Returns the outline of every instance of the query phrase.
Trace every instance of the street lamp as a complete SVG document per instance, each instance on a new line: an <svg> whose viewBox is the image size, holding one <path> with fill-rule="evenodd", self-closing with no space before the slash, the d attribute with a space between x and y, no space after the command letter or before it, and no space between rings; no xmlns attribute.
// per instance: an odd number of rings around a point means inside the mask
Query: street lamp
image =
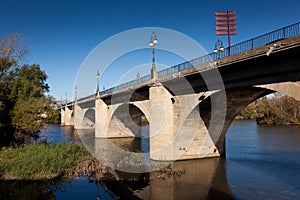
<svg viewBox="0 0 300 200"><path fill-rule="evenodd" d="M75 100L77 103L77 85L75 85Z"/></svg>
<svg viewBox="0 0 300 200"><path fill-rule="evenodd" d="M140 83L140 78L141 78L139 73L138 71L136 78L137 82Z"/></svg>
<svg viewBox="0 0 300 200"><path fill-rule="evenodd" d="M97 86L96 93L98 97L100 95L99 82L100 77L99 70L97 70L96 78L97 80Z"/></svg>
<svg viewBox="0 0 300 200"><path fill-rule="evenodd" d="M157 40L155 32L153 32L151 36L150 43L149 41L149 45L152 49L152 62L151 75L151 79L156 80L158 76L158 73L155 66L155 56L154 47L157 43L158 45L158 40Z"/></svg>
<svg viewBox="0 0 300 200"><path fill-rule="evenodd" d="M220 51L223 52L224 52L224 47L222 42L219 38L218 40L215 44L214 53L217 54L217 59L220 59Z"/></svg>

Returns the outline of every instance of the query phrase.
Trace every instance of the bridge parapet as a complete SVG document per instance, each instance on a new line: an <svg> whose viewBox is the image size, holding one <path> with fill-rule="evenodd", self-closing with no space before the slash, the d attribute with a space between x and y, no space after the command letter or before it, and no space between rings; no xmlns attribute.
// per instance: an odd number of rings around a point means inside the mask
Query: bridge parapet
<svg viewBox="0 0 300 200"><path fill-rule="evenodd" d="M222 59L218 59L217 55L213 53L208 54L180 64L171 67L158 72L159 78L159 83L167 79L166 76L170 78L172 76L179 76L183 73L193 72L197 70L197 72L210 69L213 67L220 66L217 64L222 63L222 65L229 65L233 63L240 62L246 59L255 57L264 54L268 51L268 47L275 42L279 42L283 44L280 47L273 52L275 52L283 48L287 48L294 45L299 44L300 26L300 22L288 26L246 41L240 43L235 45L231 46L230 51L230 56L228 53L228 48L226 48L224 52L221 52L220 57ZM146 75L138 80L133 80L111 88L101 92L101 96L109 96L113 93L117 92L123 92L127 90L130 90L142 87L143 85L147 85L151 82L150 75ZM82 98L78 101L84 101L82 100L93 98L95 94Z"/></svg>
<svg viewBox="0 0 300 200"><path fill-rule="evenodd" d="M262 56L267 56L266 54L268 51L270 47L274 46L275 43L277 47L271 52L274 53L295 47L300 46L300 36L295 36L295 37L284 39L277 40L263 46L247 50L242 52L238 54L236 54L226 57L223 58L218 61L218 67L226 66L231 64L240 62Z"/></svg>

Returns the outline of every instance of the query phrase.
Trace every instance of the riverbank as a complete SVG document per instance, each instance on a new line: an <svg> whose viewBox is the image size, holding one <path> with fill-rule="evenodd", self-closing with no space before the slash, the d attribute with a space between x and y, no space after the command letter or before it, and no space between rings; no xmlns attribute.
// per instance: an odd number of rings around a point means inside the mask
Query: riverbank
<svg viewBox="0 0 300 200"><path fill-rule="evenodd" d="M115 199L108 193L112 193L122 199L137 199L137 197L145 199L171 197L178 199L224 199L224 195L232 195L236 199L296 199L299 195L299 178L300 154L299 150L300 140L299 135L300 131L300 127L294 126L258 126L254 120L235 120L229 128L226 137L226 159L212 158L208 159L190 160L175 163L157 172L152 172L138 178L142 181L135 181L138 177L132 181L133 175L127 174L128 181L121 181L126 179L120 176L124 174L117 172L110 176L112 168L106 168L107 173L101 172L106 177L98 178L82 176L79 178L36 181L0 181L0 199L20 199L24 200L39 199ZM49 124L41 134L41 139L50 143L63 143L71 142L70 137L75 137L71 129L63 126ZM176 171L170 171L169 167L174 167ZM223 195L218 198L215 195ZM131 141L131 145L136 144ZM87 165L83 167L87 170ZM0 156L2 150L0 147ZM120 139L124 141L128 140Z"/></svg>
<svg viewBox="0 0 300 200"><path fill-rule="evenodd" d="M96 173L100 174L107 171L106 167L102 165L90 155L90 153L83 147L79 144L63 144L65 143L53 144L40 143L38 144L29 144L13 147L5 147L0 150L0 180L48 180L62 178L72 178L82 176L90 176Z"/></svg>
<svg viewBox="0 0 300 200"><path fill-rule="evenodd" d="M285 96L281 96L277 94L270 98L264 97L250 104L243 110L239 114L235 119L252 119L256 120L257 124L276 125L280 126L283 125L300 125L300 102L290 97Z"/></svg>
<svg viewBox="0 0 300 200"><path fill-rule="evenodd" d="M61 143L55 144L37 143L39 144L29 144L11 147L3 147L0 151L0 180L7 181L19 180L24 181L28 180L33 181L67 179L71 179L81 177L87 177L94 178L97 180L101 180L105 179L108 180L125 181L129 180L134 181L138 181L145 178L142 174L126 173L115 170L102 164L87 151L80 143L74 144ZM165 179L170 176L180 176L185 172L181 169L173 169L169 166L165 166L156 172L156 175L151 178ZM130 158L124 157L119 164L124 164Z"/></svg>

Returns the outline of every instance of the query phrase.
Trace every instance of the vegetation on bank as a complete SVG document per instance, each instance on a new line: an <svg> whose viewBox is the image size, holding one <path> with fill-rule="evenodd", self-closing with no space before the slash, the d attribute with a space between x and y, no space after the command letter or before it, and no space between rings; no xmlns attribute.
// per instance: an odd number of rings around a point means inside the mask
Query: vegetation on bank
<svg viewBox="0 0 300 200"><path fill-rule="evenodd" d="M83 147L79 145L62 143L58 144L50 144L40 143L38 144L26 144L14 147L3 147L0 151L0 179L5 180L41 180L59 178L67 178L73 175L87 175L87 170L82 170L85 168L92 165L95 161L88 151Z"/></svg>
<svg viewBox="0 0 300 200"><path fill-rule="evenodd" d="M263 97L248 105L237 117L237 119L255 119L258 124L283 125L300 125L300 102L290 97L286 96L282 96L278 94L274 94L272 98Z"/></svg>
<svg viewBox="0 0 300 200"><path fill-rule="evenodd" d="M46 82L47 76L45 72L41 70L39 64L22 64L24 56L28 51L28 47L24 42L24 37L18 34L12 34L0 39L0 142L7 144L13 141L15 135L22 136L38 137L38 134L43 125L45 119L52 121L56 120L57 116L54 112L53 106L54 104L54 100L51 96L46 96L45 93L49 92L49 87ZM1 147L4 144L0 144Z"/></svg>

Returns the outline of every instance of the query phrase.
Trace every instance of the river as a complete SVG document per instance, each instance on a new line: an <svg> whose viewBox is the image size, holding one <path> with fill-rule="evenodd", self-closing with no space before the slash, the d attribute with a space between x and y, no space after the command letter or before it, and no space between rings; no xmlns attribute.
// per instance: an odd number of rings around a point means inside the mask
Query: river
<svg viewBox="0 0 300 200"><path fill-rule="evenodd" d="M0 182L0 199L102 199L204 199L300 199L300 127L284 126L271 126L257 125L255 121L251 120L237 120L232 123L226 136L226 158L217 158L176 162L171 165L175 169L183 169L184 173L180 175L162 176L154 172L142 177L140 181L121 181L103 180L99 182L83 177L67 181L51 182ZM61 142L78 142L78 138L75 139L72 128L55 125L46 125L41 134L41 140L54 143Z"/></svg>

